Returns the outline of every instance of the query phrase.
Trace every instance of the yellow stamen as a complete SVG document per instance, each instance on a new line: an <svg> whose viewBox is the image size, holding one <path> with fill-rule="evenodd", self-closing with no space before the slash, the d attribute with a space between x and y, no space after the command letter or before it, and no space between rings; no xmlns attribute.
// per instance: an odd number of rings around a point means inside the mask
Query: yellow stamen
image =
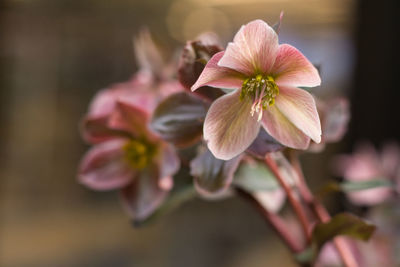
<svg viewBox="0 0 400 267"><path fill-rule="evenodd" d="M276 96L279 95L279 89L275 82L273 77L268 75L266 76L259 74L255 76L246 79L243 83L240 95L240 100L249 99L253 102L250 113L251 113L252 117L256 111L258 114L258 121L260 121L262 117L263 110L270 106L274 105Z"/></svg>
<svg viewBox="0 0 400 267"><path fill-rule="evenodd" d="M125 160L133 167L137 169L142 169L148 166L155 154L156 150L155 146L146 142L142 140L132 140L123 146Z"/></svg>

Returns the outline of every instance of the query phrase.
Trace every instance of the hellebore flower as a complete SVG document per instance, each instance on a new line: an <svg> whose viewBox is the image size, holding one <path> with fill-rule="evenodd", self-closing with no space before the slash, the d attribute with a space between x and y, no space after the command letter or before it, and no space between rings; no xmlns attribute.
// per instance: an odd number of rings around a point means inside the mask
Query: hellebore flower
<svg viewBox="0 0 400 267"><path fill-rule="evenodd" d="M171 94L184 90L181 84L175 79L171 69L173 64L166 64L153 41L150 34L147 30L142 30L134 41L134 50L139 70L135 73L131 79L125 82L113 84L109 88L99 91L90 104L88 112L83 119L81 129L83 138L89 143L95 144L106 140L110 137L110 133L115 133L115 129L110 129L107 125L110 116L113 111L118 100L122 100L147 111L151 113L160 100Z"/></svg>
<svg viewBox="0 0 400 267"><path fill-rule="evenodd" d="M173 185L172 176L179 170L179 160L172 146L163 141L147 129L147 125L150 114L143 108L119 100L115 103L115 108L108 121L108 127L115 131L109 136L108 140L96 145L87 152L82 161L79 170L79 182L94 190L106 190L121 189L121 196L122 202L131 216L138 221L145 219L160 205Z"/></svg>
<svg viewBox="0 0 400 267"><path fill-rule="evenodd" d="M278 37L275 31L266 23L260 20L255 20L242 27L235 36L233 42L228 44L227 49L214 55L209 61L197 81L192 87L192 91L203 86L208 86L235 90L219 98L211 105L205 120L203 134L210 150L216 157L225 160L231 159L245 150L256 138L261 125L274 138L283 145L298 149L307 149L311 139L317 143L321 141L321 126L314 99L309 93L296 87L311 87L320 85L321 81L317 70L297 49L287 44L278 45Z"/></svg>
<svg viewBox="0 0 400 267"><path fill-rule="evenodd" d="M393 196L394 192L393 188L389 186L391 183L398 184L400 181L400 148L395 144L386 144L380 154L375 149L371 144L365 143L356 147L355 152L351 155L341 155L336 158L335 163L335 168L339 175L342 175L346 181L354 183L359 183L371 181L381 181L384 185L377 187L363 190L348 192L347 196L352 203L356 205L365 205L370 206L379 204L389 199Z"/></svg>

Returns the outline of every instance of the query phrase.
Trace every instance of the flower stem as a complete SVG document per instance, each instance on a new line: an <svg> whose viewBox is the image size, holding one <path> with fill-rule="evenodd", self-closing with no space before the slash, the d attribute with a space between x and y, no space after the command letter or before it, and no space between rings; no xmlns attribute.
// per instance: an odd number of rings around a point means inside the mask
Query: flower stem
<svg viewBox="0 0 400 267"><path fill-rule="evenodd" d="M305 180L301 166L296 152L294 150L291 155L291 161L292 165L298 176L299 190L302 197L307 204L320 222L325 222L329 221L331 217L325 208L319 200L314 197L309 188ZM357 267L358 264L354 256L351 252L351 250L347 242L343 238L337 237L333 241L336 248L338 252L341 257L344 264L348 267Z"/></svg>
<svg viewBox="0 0 400 267"><path fill-rule="evenodd" d="M245 199L254 206L275 231L282 240L293 253L301 253L302 249L301 245L295 240L288 230L286 225L282 218L278 215L269 211L262 206L257 199L255 199L251 193L249 193L242 189L236 188L238 195Z"/></svg>
<svg viewBox="0 0 400 267"><path fill-rule="evenodd" d="M311 239L310 226L310 223L306 215L304 208L292 189L285 179L282 177L280 173L277 165L275 161L267 154L265 158L265 162L277 179L281 186L284 190L292 207L298 218L300 222L306 237L308 243Z"/></svg>

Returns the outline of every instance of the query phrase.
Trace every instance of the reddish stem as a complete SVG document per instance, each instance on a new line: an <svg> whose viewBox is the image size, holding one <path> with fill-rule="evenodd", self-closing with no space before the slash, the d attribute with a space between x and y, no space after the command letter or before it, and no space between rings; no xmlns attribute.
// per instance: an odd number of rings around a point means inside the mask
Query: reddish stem
<svg viewBox="0 0 400 267"><path fill-rule="evenodd" d="M267 210L260 204L258 200L253 197L253 195L239 188L236 188L237 193L242 197L250 202L260 213L263 217L272 227L278 235L287 246L293 253L301 253L302 249L301 245L295 240L288 230L287 226L280 216Z"/></svg>
<svg viewBox="0 0 400 267"><path fill-rule="evenodd" d="M314 197L309 188L305 180L301 166L297 156L296 152L291 153L291 162L297 174L298 178L299 185L299 190L302 197L307 204L313 212L320 222L325 222L330 221L331 217L326 209L319 200ZM341 257L344 264L348 267L357 267L358 264L354 256L351 252L351 250L347 242L343 238L337 237L333 241L337 250Z"/></svg>
<svg viewBox="0 0 400 267"><path fill-rule="evenodd" d="M288 199L292 206L294 211L299 219L300 222L304 231L307 241L308 243L311 239L310 227L310 223L306 215L304 208L301 204L301 203L295 195L292 189L285 179L282 177L280 173L277 165L275 161L267 154L265 158L265 162L277 179L281 186L284 190L288 198Z"/></svg>

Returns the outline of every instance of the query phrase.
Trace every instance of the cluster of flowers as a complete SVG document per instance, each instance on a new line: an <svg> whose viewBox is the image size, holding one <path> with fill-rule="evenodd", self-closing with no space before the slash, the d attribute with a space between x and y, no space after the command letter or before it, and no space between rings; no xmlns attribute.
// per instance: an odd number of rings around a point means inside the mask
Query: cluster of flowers
<svg viewBox="0 0 400 267"><path fill-rule="evenodd" d="M368 244L359 243L357 247L353 247L353 249L359 257L364 266L377 266L383 264L386 266L398 266L399 262L396 253L400 247L399 238L400 234L398 227L400 220L399 200L400 190L400 148L398 144L394 142L384 144L380 153L376 150L372 144L365 142L358 144L352 154L345 154L337 156L334 161L334 169L338 175L344 178L343 184L348 200L352 206L362 208L362 215L377 226L377 230ZM340 260L332 245L328 243L321 253L321 262L325 265L336 266L340 265Z"/></svg>
<svg viewBox="0 0 400 267"><path fill-rule="evenodd" d="M188 162L196 189L203 195L212 197L224 193L231 184L239 163L256 164L253 158L262 157L268 152L280 150L284 147L307 149L312 139L315 143L321 143L321 125L315 101L312 95L300 87L318 86L321 82L317 69L295 48L286 44L278 44L278 36L275 30L262 20L255 20L242 27L224 52L215 35L210 33L199 36L198 40L188 42L183 51L175 74L174 63L166 64L147 31L143 31L135 41L135 53L140 69L131 80L101 91L95 96L83 121L82 132L84 139L95 146L85 156L80 167L79 182L95 190L121 189L122 202L135 220L143 220L158 208L173 187L174 181L173 177L180 169L180 160L176 150L188 147L195 148L197 154L192 158L185 156L181 163Z"/></svg>
<svg viewBox="0 0 400 267"><path fill-rule="evenodd" d="M216 35L209 33L203 34L193 41L188 41L182 51L178 62L167 63L154 43L148 31L142 31L134 41L134 49L139 69L128 82L116 84L99 92L94 98L82 122L81 129L83 139L93 146L85 155L79 168L78 178L81 183L94 190L120 190L121 202L128 213L136 223L141 223L165 207L193 195L214 199L230 195L235 192L247 192L269 212L276 213L281 209L287 194L275 179L273 171L263 164L266 155L272 158L284 180L292 187L298 186L299 175L282 152L298 149L319 153L327 143L339 141L345 133L349 115L349 106L345 99L340 98L325 102L308 93L311 87L319 86L321 81L318 71L301 52L291 45L278 43L279 23L272 27L260 20L255 20L241 27L224 51ZM365 198L370 202L377 202L391 195L387 188L377 188L348 194L351 200L361 204ZM350 158L341 158L340 163L347 179L362 179L351 168L355 168ZM399 164L383 160L382 164L388 165ZM369 190L381 190L379 196ZM373 194L366 197L360 194Z"/></svg>

